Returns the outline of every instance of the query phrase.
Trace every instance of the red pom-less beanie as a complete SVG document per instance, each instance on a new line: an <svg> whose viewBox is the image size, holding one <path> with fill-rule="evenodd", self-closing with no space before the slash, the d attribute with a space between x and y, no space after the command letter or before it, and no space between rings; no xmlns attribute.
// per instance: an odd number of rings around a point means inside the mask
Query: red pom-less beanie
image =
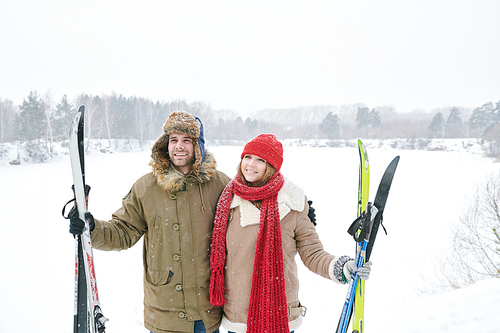
<svg viewBox="0 0 500 333"><path fill-rule="evenodd" d="M270 164L278 171L279 171L283 162L283 148L282 144L278 141L275 135L271 134L260 134L252 140L248 142L245 146L243 151L241 155L241 160L247 154L255 155L264 159Z"/></svg>

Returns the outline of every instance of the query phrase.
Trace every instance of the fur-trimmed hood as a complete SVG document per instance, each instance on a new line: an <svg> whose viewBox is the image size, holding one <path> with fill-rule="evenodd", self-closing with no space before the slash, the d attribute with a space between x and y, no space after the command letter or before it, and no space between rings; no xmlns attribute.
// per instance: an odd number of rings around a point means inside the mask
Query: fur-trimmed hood
<svg viewBox="0 0 500 333"><path fill-rule="evenodd" d="M175 193L183 189L184 185L185 176L174 168L171 162L166 148L162 149L163 145L159 144L154 144L152 151L152 160L150 164L152 167L154 176L155 176L160 186L162 186L167 191ZM198 179L200 183L204 183L210 181L216 173L216 162L214 156L210 151L206 150L205 153L204 159L200 166L197 174L193 172L189 174L194 176ZM168 136L166 142L168 147Z"/></svg>
<svg viewBox="0 0 500 333"><path fill-rule="evenodd" d="M153 146L151 155L152 159L150 163L153 169L153 173L161 187L170 192L179 192L184 186L185 176L176 170L173 166L171 162L168 150L170 133L182 133L193 139L193 148L194 158L192 171L190 175L197 179L201 183L207 182L216 174L216 163L213 155L205 151L205 145L203 125L200 119L184 111L179 110L171 113L162 128L164 132L157 140Z"/></svg>
<svg viewBox="0 0 500 333"><path fill-rule="evenodd" d="M158 138L153 146L151 156L152 162L149 164L153 166L153 171L156 170L158 175L162 173L170 167L170 157L168 153L168 146L170 134L174 133L182 133L193 139L193 149L194 157L192 174L198 177L205 158L205 140L203 132L203 125L200 119L184 111L174 111L169 115L162 128L164 133Z"/></svg>

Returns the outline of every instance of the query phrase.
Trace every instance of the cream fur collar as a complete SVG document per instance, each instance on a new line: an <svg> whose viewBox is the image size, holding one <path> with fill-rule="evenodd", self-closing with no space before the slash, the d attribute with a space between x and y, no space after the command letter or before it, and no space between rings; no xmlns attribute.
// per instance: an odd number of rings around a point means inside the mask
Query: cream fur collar
<svg viewBox="0 0 500 333"><path fill-rule="evenodd" d="M291 210L300 211L304 210L305 196L304 191L299 187L294 184L285 177L284 185L278 193L278 204L280 220L284 218ZM240 207L241 217L240 224L244 227L250 225L258 225L260 220L260 210L249 201L245 200L234 194L230 208Z"/></svg>

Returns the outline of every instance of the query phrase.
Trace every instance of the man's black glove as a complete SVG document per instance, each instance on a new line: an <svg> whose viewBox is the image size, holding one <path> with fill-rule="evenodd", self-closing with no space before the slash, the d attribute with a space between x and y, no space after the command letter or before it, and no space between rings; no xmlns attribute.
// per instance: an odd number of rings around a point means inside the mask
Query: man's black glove
<svg viewBox="0 0 500 333"><path fill-rule="evenodd" d="M70 225L69 230L71 234L76 235L81 235L83 232L85 226L85 222L79 218L79 214L77 208L73 207L75 208L72 208L68 215L68 217L70 220ZM89 223L90 232L91 234L95 227L95 222L93 216L90 212L88 212L84 214L86 219Z"/></svg>
<svg viewBox="0 0 500 333"><path fill-rule="evenodd" d="M310 199L308 202L309 206L309 209L308 216L312 223L316 226L316 217L315 210L312 206L312 202Z"/></svg>

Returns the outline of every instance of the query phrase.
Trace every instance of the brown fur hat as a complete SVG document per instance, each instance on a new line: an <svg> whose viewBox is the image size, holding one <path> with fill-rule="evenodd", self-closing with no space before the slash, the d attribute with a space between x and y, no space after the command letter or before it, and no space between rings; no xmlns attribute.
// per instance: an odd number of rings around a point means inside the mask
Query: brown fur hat
<svg viewBox="0 0 500 333"><path fill-rule="evenodd" d="M170 159L168 151L169 135L172 133L181 133L193 138L194 157L193 172L197 177L199 174L204 155L204 147L203 128L200 120L185 111L175 111L170 114L162 128L163 128L164 134L160 136L152 148L152 160L151 164L156 175L167 172L171 167Z"/></svg>
<svg viewBox="0 0 500 333"><path fill-rule="evenodd" d="M184 111L175 111L170 114L162 128L164 132L168 135L175 132L184 134L194 139L198 139L200 135L200 122L192 115Z"/></svg>

